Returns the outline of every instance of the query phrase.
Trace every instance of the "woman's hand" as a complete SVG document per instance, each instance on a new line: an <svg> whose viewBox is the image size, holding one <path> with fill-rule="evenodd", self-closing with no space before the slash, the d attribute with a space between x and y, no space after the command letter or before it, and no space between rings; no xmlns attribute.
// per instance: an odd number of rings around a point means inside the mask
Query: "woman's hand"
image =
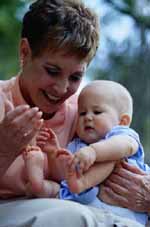
<svg viewBox="0 0 150 227"><path fill-rule="evenodd" d="M43 120L41 119L42 113L35 107L36 108L31 108L27 105L21 105L15 108L13 107L12 103L4 98L4 96L0 96L0 106L3 110L0 114L0 145L1 143L0 150L0 173L6 171L8 167L16 157L20 154L22 149L30 142L42 125Z"/></svg>
<svg viewBox="0 0 150 227"><path fill-rule="evenodd" d="M144 212L149 212L150 210L150 174L147 174L138 168L129 164L125 162L122 162L122 164L117 166L114 171L110 176L105 182L103 186L101 188L100 197L104 202L119 206L128 208L135 211Z"/></svg>

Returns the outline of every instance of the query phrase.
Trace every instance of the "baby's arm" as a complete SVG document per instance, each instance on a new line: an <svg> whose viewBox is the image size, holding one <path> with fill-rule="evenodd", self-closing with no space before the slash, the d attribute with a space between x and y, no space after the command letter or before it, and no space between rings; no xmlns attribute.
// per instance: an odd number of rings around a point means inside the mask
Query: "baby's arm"
<svg viewBox="0 0 150 227"><path fill-rule="evenodd" d="M82 148L77 152L75 154L75 158L74 158L72 166L78 166L79 172L81 174L85 171L87 171L91 165L92 166L95 162L115 161L119 160L123 158L128 157L132 155L137 151L138 147L139 146L137 141L132 137L128 135L124 134L119 134L121 135L117 135L111 136L112 137L106 139Z"/></svg>
<svg viewBox="0 0 150 227"><path fill-rule="evenodd" d="M132 137L127 135L123 135L116 135L109 138L96 143L90 145L91 151L95 152L96 158L96 162L101 162L108 161L119 160L123 158L128 157L132 155L136 152L138 148L138 144L136 140Z"/></svg>
<svg viewBox="0 0 150 227"><path fill-rule="evenodd" d="M75 157L71 165L71 172L73 172L73 170L77 165L77 173L79 173L79 175L74 173L74 176L76 176L76 180L74 177L74 184L73 181L73 177L71 178L70 176L69 185L71 191L78 193L83 191L86 189L96 185L96 184L100 183L105 179L106 179L113 169L115 164L115 161L119 160L122 158L127 157L133 154L137 151L138 145L138 144L135 139L127 135L118 135L116 136L110 137L110 138L82 148L76 153L75 152Z"/></svg>

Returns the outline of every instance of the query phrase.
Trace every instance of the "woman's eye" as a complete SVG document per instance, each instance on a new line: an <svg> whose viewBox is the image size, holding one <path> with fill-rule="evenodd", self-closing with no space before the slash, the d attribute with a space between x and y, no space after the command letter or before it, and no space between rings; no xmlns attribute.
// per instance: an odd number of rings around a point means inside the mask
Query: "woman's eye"
<svg viewBox="0 0 150 227"><path fill-rule="evenodd" d="M45 67L45 69L48 74L48 75L52 76L56 76L60 73L59 72L53 69Z"/></svg>
<svg viewBox="0 0 150 227"><path fill-rule="evenodd" d="M71 75L69 79L71 80L69 81L77 82L81 80L82 76L83 75Z"/></svg>

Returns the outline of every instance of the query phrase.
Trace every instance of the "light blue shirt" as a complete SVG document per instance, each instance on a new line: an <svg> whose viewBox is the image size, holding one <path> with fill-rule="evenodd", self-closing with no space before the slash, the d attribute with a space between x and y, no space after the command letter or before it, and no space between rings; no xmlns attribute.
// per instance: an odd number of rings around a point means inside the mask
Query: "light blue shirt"
<svg viewBox="0 0 150 227"><path fill-rule="evenodd" d="M62 181L61 184L60 194L59 194L61 199L64 199L71 200L85 204L91 205L96 207L105 209L109 210L114 213L118 214L121 216L127 217L137 221L145 225L147 220L147 214L145 213L135 212L128 209L109 205L100 201L97 197L98 192L99 188L98 187L94 187L87 190L79 194L72 193L70 192L67 184L66 181ZM139 145L136 153L128 158L128 162L140 168L145 171L150 171L150 169L148 165L144 164L144 151L139 138L138 134L132 129L126 126L116 126L108 133L106 135L103 139L107 139L113 136L118 135L126 135L130 136L136 140ZM77 152L80 148L87 146L87 144L79 138L75 138L68 146L67 149L71 151L73 153Z"/></svg>

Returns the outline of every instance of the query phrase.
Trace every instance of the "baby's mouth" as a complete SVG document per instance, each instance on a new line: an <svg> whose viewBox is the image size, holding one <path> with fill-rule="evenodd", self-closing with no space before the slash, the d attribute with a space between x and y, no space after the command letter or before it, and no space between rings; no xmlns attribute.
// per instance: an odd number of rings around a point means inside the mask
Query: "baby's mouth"
<svg viewBox="0 0 150 227"><path fill-rule="evenodd" d="M93 127L89 126L86 126L85 129L85 130L89 131L87 130L93 130Z"/></svg>

